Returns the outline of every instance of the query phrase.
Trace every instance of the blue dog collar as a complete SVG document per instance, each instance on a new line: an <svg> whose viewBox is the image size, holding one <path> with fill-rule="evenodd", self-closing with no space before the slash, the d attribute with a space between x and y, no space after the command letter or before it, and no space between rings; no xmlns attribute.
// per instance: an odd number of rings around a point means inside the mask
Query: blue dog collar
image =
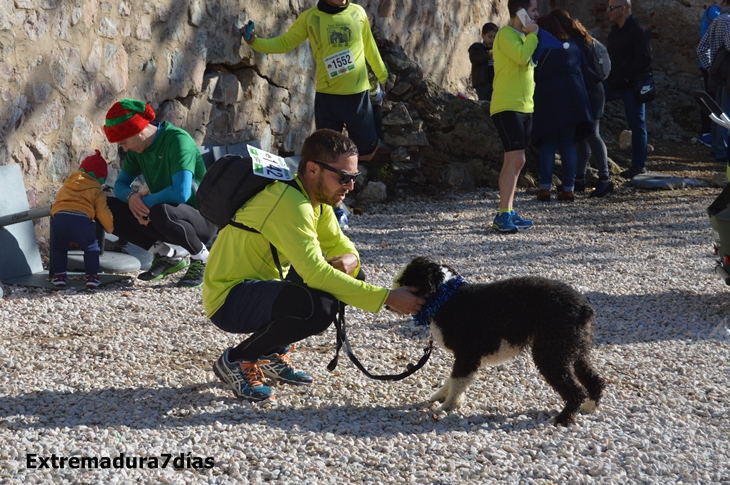
<svg viewBox="0 0 730 485"><path fill-rule="evenodd" d="M413 319L417 325L422 325L426 326L430 324L430 319L440 308L444 304L452 297L456 290L465 284L461 276L457 276L439 285L437 293L428 299L427 298L426 304L423 308Z"/></svg>

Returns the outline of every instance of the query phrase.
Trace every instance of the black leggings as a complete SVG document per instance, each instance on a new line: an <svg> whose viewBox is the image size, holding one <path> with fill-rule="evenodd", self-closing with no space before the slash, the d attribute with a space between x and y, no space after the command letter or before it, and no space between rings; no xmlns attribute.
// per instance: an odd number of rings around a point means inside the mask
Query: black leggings
<svg viewBox="0 0 730 485"><path fill-rule="evenodd" d="M287 277L288 283L281 291L272 306L272 321L252 335L230 351L229 356L230 361L245 360L256 360L265 355L282 352L290 344L311 336L324 332L336 319L340 303L332 294L307 287L292 267ZM356 279L364 280L364 273L361 269Z"/></svg>
<svg viewBox="0 0 730 485"><path fill-rule="evenodd" d="M192 255L200 253L205 245L212 240L217 230L215 226L204 218L196 209L186 204L173 205L169 204L159 204L152 207L149 214L150 223L146 226L140 224L130 210L128 204L110 196L107 201L114 218L114 234L121 239L128 241L144 249L149 249L158 241L181 246Z"/></svg>

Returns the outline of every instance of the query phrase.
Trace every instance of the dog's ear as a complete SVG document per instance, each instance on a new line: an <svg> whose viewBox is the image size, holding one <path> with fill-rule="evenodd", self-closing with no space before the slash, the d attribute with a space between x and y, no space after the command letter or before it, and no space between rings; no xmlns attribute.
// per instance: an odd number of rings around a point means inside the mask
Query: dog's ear
<svg viewBox="0 0 730 485"><path fill-rule="evenodd" d="M417 288L417 295L423 297L427 297L434 293L440 283L437 283L435 287L432 280L436 276L434 269L438 270L438 265L423 257L416 257L403 267L394 279L394 287L409 286Z"/></svg>
<svg viewBox="0 0 730 485"><path fill-rule="evenodd" d="M434 295L438 290L439 286L443 283L444 279L444 274L440 265L430 261L429 261L425 268L424 267L426 276L425 280L428 285L428 295Z"/></svg>
<svg viewBox="0 0 730 485"><path fill-rule="evenodd" d="M446 268L452 275L453 276L460 276L459 272L457 271L451 266L447 264L443 264L442 266Z"/></svg>

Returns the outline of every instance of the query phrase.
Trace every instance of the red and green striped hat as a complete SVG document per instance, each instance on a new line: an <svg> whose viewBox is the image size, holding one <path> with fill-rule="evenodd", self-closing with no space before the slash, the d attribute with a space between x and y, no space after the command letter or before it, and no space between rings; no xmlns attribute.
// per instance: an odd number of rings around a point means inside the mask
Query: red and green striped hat
<svg viewBox="0 0 730 485"><path fill-rule="evenodd" d="M142 101L131 99L122 99L111 107L107 113L104 129L107 138L110 143L117 143L140 133L156 116L154 110L146 103Z"/></svg>

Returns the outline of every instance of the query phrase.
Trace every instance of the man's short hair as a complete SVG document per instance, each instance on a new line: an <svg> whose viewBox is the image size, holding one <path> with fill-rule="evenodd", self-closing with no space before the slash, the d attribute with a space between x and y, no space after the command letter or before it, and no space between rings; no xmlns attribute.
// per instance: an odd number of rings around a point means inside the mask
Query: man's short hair
<svg viewBox="0 0 730 485"><path fill-rule="evenodd" d="M508 9L510 18L514 18L519 10L523 9L527 9L531 6L532 0L508 0Z"/></svg>
<svg viewBox="0 0 730 485"><path fill-rule="evenodd" d="M328 129L321 129L316 131L306 138L303 144L298 168L298 172L301 176L305 173L307 161L317 161L328 164L336 162L342 155L357 156L359 151L353 141L343 134L334 130Z"/></svg>
<svg viewBox="0 0 730 485"><path fill-rule="evenodd" d="M631 0L618 0L617 6L618 5L625 6L626 8L627 13L631 14Z"/></svg>
<svg viewBox="0 0 730 485"><path fill-rule="evenodd" d="M498 26L493 23L489 22L484 24L481 31L482 35L485 35L490 32L498 32L499 30Z"/></svg>

